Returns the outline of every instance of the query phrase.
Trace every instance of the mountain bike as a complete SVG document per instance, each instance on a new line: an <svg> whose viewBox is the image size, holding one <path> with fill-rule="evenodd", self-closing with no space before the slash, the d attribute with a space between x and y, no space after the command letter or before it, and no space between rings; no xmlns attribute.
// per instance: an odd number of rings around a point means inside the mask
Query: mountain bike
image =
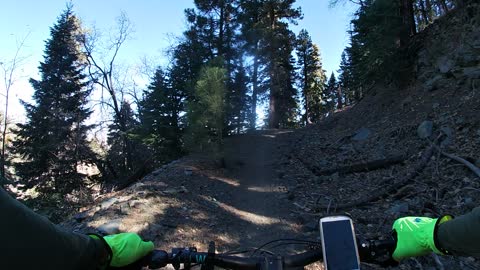
<svg viewBox="0 0 480 270"><path fill-rule="evenodd" d="M173 248L170 253L163 250L155 250L150 254L135 264L120 269L141 269L148 266L148 269L157 269L162 268L168 265L172 265L175 270L189 270L193 267L200 266L201 270L212 270L216 267L226 269L249 270L296 270L301 269L305 266L318 261L322 261L323 257L321 243L317 241L313 241L296 239L279 239L267 243L259 247L254 249L221 253L216 253L215 248L215 243L211 241L207 252L200 252L194 247L189 247ZM366 240L356 240L361 262L376 264L385 267L398 264L391 257L396 245L396 240L392 235L383 240L376 239ZM295 255L279 256L265 249L273 244L277 247L285 245L300 244L307 246L307 251ZM250 252L249 256L245 255Z"/></svg>

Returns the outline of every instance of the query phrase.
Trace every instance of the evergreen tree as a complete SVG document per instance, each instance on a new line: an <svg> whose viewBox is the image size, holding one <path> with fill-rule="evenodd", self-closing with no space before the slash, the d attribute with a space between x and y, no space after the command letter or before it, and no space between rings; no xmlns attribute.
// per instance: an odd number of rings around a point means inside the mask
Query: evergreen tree
<svg viewBox="0 0 480 270"><path fill-rule="evenodd" d="M245 69L240 62L237 69L233 75L233 82L230 84L229 89L226 94L226 110L225 115L226 119L226 123L228 127L226 132L223 133L227 134L234 133L239 134L247 130L249 126L248 120L250 115L250 100L247 94L247 86L249 78L246 73Z"/></svg>
<svg viewBox="0 0 480 270"><path fill-rule="evenodd" d="M225 113L224 134L230 134L236 131L244 129L237 127L238 119L242 118L243 109L238 108L245 107L246 93L245 89L246 85L235 81L236 78L243 80L243 76L237 77L246 71L238 71L243 68L243 53L238 48L237 40L239 24L237 19L238 15L238 0L194 0L196 9L189 10L192 25L200 36L205 48L209 51L205 58L209 61L216 58L218 62L221 58L222 65L226 71L226 84L227 88L225 98L227 104Z"/></svg>
<svg viewBox="0 0 480 270"><path fill-rule="evenodd" d="M136 118L129 102L123 101L120 106L120 117L115 117L109 127L109 131L107 141L110 147L107 154L107 163L110 168L112 175L105 176L106 180L122 181L125 177L130 175L138 169L150 158L148 153L137 139L135 136L139 127L139 123Z"/></svg>
<svg viewBox="0 0 480 270"><path fill-rule="evenodd" d="M337 71L339 72L338 81L339 86L342 88L343 97L342 97L345 101L345 105L350 105L355 101L353 84L352 79L353 81L351 70L352 69L351 64L350 58L347 55L349 51L347 47L342 53L341 58L340 69Z"/></svg>
<svg viewBox="0 0 480 270"><path fill-rule="evenodd" d="M161 68L157 68L156 72L148 89L144 94L144 98L139 105L139 115L141 124L140 135L143 142L151 148L154 153L156 160L162 163L170 161L180 156L182 152L181 131L181 114L184 110L184 104L185 94L172 88L169 78L164 73Z"/></svg>
<svg viewBox="0 0 480 270"><path fill-rule="evenodd" d="M302 118L302 122L309 124L319 121L321 119L322 101L322 95L324 90L326 77L325 72L322 67L322 64L318 47L313 43L310 36L306 30L302 30L297 39L296 49L298 61L298 66L300 70L299 82L299 86L302 91L303 97L303 104L305 112Z"/></svg>
<svg viewBox="0 0 480 270"><path fill-rule="evenodd" d="M209 152L218 158L221 154L222 148L222 143L225 107L225 89L226 71L222 68L210 65L203 68L195 87L195 101L189 102L187 110L187 129L185 137L187 149L192 152Z"/></svg>
<svg viewBox="0 0 480 270"><path fill-rule="evenodd" d="M64 194L82 186L85 182L86 176L78 170L78 166L90 162L94 157L87 140L87 132L91 127L83 124L92 112L86 106L90 89L83 73L84 65L83 61L84 57L79 49L78 37L81 33L80 23L69 6L58 19L56 24L50 29L51 38L46 41L46 47L44 53L44 60L39 67L41 75L41 80L30 79L31 84L35 91L33 97L34 101L33 105L22 101L26 111L28 121L24 124L19 124L16 133L18 140L14 142L13 151L19 155L22 161L15 164L17 174L28 187L35 187L42 191L52 191Z"/></svg>
<svg viewBox="0 0 480 270"><path fill-rule="evenodd" d="M266 24L264 46L262 49L263 58L268 60L266 67L269 79L267 81L269 92L268 128L280 128L293 127L296 121L297 105L296 96L297 92L293 85L295 80L294 61L292 55L295 40L295 36L288 26L288 22L295 23L302 16L300 8L296 9L292 7L296 0L279 1L281 0L269 0L264 2L263 8Z"/></svg>
<svg viewBox="0 0 480 270"><path fill-rule="evenodd" d="M240 33L241 48L248 55L252 57L250 68L251 72L249 77L252 90L250 98L249 127L250 130L255 130L256 126L256 118L257 104L261 96L265 94L266 90L265 84L265 64L268 60L263 58L261 50L264 39L267 20L264 19L264 11L262 13L263 1L255 0L240 0L238 5L241 10L238 15L238 20L240 23Z"/></svg>
<svg viewBox="0 0 480 270"><path fill-rule="evenodd" d="M337 90L338 86L336 78L333 72L332 72L324 92L322 100L323 100L323 110L324 114L329 114L333 112L336 108L337 102Z"/></svg>
<svg viewBox="0 0 480 270"><path fill-rule="evenodd" d="M296 124L297 109L296 90L293 85L295 80L294 63L292 53L294 46L295 36L289 28L289 23L294 23L301 18L301 9L292 7L296 0L281 1L277 0L267 0L263 1L257 0L240 0L241 14L239 18L241 22L242 41L247 52L253 57L252 64L252 95L251 99L252 105L250 127L255 128L255 117L258 97L264 93L268 93L269 106L268 111L268 124L269 128L291 127Z"/></svg>

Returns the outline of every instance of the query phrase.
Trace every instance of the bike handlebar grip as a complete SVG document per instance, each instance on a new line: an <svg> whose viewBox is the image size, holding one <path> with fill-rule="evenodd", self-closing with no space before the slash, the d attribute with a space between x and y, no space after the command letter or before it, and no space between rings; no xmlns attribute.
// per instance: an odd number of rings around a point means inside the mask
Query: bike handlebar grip
<svg viewBox="0 0 480 270"><path fill-rule="evenodd" d="M154 250L151 255L150 261L148 265L150 269L156 269L165 267L169 262L169 256L167 252L162 250Z"/></svg>
<svg viewBox="0 0 480 270"><path fill-rule="evenodd" d="M311 250L313 251L308 251L303 253L284 257L284 262L285 266L292 268L297 267L302 267L322 259L323 255L322 250Z"/></svg>

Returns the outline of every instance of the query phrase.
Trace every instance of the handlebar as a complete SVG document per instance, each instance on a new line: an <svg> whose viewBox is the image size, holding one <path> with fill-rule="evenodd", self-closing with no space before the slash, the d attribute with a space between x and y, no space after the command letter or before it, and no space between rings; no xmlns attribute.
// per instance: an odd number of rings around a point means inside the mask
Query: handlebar
<svg viewBox="0 0 480 270"><path fill-rule="evenodd" d="M173 248L170 253L162 250L154 250L143 262L144 267L148 265L149 269L158 269L170 264L176 269L179 270L182 263L185 269L189 269L194 264L202 264L202 270L213 270L213 265L225 269L252 270L276 270L291 269L304 266L323 259L322 249L320 245L313 246L311 250L296 255L282 256L270 256L242 257L225 254L216 254L213 241L210 243L209 252L197 252L197 249L193 247L187 248ZM391 257L396 245L396 240L392 237L391 239L383 240L374 240L358 241L358 249L361 261L366 262L375 263L384 266L396 264Z"/></svg>

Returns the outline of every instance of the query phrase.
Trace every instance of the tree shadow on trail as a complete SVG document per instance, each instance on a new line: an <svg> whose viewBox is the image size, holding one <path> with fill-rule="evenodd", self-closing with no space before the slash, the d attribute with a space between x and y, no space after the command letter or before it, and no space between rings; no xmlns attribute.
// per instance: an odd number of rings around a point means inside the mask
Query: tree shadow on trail
<svg viewBox="0 0 480 270"><path fill-rule="evenodd" d="M221 172L195 172L189 177L162 179L169 187L177 187L184 186L189 192L178 194L163 194L162 197L173 199L161 214L157 213L149 224L140 233L144 236L154 241L157 248L168 250L174 247L184 247L195 246L200 250L207 251L209 241L215 241L218 251L236 250L253 247L257 247L266 242L281 238L306 238L301 227L290 213L291 204L287 199L279 183L272 179L273 172L272 161L275 157L272 154L274 136L270 137L261 137L257 135L243 138L233 138L239 143L227 150L226 159L229 170ZM316 234L309 237L316 238Z"/></svg>

